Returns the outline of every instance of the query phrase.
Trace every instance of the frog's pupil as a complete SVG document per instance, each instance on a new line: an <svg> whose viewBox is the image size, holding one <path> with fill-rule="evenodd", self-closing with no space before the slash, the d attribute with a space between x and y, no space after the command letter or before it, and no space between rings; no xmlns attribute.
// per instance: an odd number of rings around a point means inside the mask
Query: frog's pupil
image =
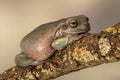
<svg viewBox="0 0 120 80"><path fill-rule="evenodd" d="M76 22L72 22L72 25L76 25Z"/></svg>

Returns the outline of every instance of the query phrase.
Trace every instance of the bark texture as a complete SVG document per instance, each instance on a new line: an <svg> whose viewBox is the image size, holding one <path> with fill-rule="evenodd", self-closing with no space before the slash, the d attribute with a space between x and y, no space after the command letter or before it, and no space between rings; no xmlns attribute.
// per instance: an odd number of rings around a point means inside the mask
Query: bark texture
<svg viewBox="0 0 120 80"><path fill-rule="evenodd" d="M89 34L91 33L86 34L83 38L75 42L68 46L63 50L59 51L56 51L54 55L45 63L35 66L31 66L23 68L17 66L13 67L8 70L7 70L0 74L0 80L47 80L51 79L56 78L65 74L70 73L74 71L78 71L82 69L99 65L105 63L115 62L120 60L120 23L119 23L115 25L107 28L99 33Z"/></svg>

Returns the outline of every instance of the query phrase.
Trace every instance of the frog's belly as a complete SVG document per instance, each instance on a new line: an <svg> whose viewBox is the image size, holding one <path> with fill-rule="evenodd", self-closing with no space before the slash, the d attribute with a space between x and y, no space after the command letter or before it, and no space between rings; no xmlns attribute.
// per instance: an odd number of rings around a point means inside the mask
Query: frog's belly
<svg viewBox="0 0 120 80"><path fill-rule="evenodd" d="M38 61L42 61L45 60L51 56L55 51L56 50L52 48L51 45L52 40L50 37L49 39L45 39L41 42L39 42L41 43L37 42L37 46L32 49L25 50L24 52L24 50L22 51L30 57ZM34 45L33 44L33 46L34 46Z"/></svg>
<svg viewBox="0 0 120 80"><path fill-rule="evenodd" d="M53 54L55 50L50 47L44 46L46 47L42 47L41 50L37 51L39 50L33 50L35 51L31 50L25 53L28 55L28 56L38 61L42 61L47 59L48 58ZM39 47L40 47L40 46L39 45Z"/></svg>

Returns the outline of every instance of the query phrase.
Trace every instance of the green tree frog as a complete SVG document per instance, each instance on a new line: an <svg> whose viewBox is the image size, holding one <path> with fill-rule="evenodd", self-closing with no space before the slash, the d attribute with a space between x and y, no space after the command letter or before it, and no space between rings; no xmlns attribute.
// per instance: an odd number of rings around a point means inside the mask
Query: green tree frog
<svg viewBox="0 0 120 80"><path fill-rule="evenodd" d="M23 67L31 65L37 65L45 62L49 57L53 55L56 50L61 50L65 48L66 46L75 41L79 39L86 33L90 30L90 26L88 21L88 17L87 17L83 15L78 15L80 16L76 16L60 19L60 20L41 25L25 36L21 41L20 46L22 50L22 52L20 54L16 55L15 59L15 63L19 66Z"/></svg>

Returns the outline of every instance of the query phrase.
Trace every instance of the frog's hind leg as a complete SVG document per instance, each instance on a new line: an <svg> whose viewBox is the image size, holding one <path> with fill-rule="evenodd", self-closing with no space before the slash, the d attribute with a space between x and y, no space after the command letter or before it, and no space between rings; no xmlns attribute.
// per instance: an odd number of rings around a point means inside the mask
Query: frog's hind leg
<svg viewBox="0 0 120 80"><path fill-rule="evenodd" d="M22 53L20 54L18 54L15 58L15 62L18 66L23 67L29 66L32 65L36 65L44 63L49 60L47 59L43 61L38 61L31 58L26 55L27 54Z"/></svg>
<svg viewBox="0 0 120 80"><path fill-rule="evenodd" d="M15 61L15 62L18 66L25 67L30 65L34 62L36 61L35 60L27 56L26 54L22 53L17 55L16 54ZM37 64L36 62L36 64L34 63L36 66Z"/></svg>

